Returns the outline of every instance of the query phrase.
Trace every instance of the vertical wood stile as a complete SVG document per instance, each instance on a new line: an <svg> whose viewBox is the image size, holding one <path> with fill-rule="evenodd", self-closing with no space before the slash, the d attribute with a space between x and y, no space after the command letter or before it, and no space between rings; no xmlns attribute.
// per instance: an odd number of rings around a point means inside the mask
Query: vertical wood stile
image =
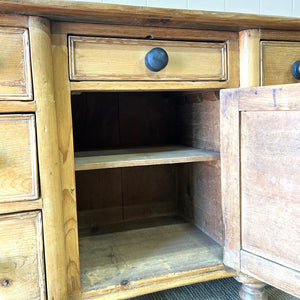
<svg viewBox="0 0 300 300"><path fill-rule="evenodd" d="M239 43L238 39L231 39L227 41L228 64L228 68L227 72L228 76L228 87L231 88L235 88L239 87L240 76L239 55Z"/></svg>
<svg viewBox="0 0 300 300"><path fill-rule="evenodd" d="M52 59L51 47L50 26L49 21L45 19L37 17L30 17L29 21L33 79L34 93L37 107L36 112L37 135L38 147L40 178L41 194L43 201L43 220L44 230L45 260L47 279L47 289L48 299L54 300L67 299L66 257L65 252L64 227L63 221L62 198L58 145L57 126L57 121L55 107Z"/></svg>
<svg viewBox="0 0 300 300"><path fill-rule="evenodd" d="M249 30L245 30L240 32L240 87L252 87L260 85L260 30L256 29Z"/></svg>
<svg viewBox="0 0 300 300"><path fill-rule="evenodd" d="M67 35L55 33L59 31L54 29L52 36L52 46L54 73L54 81L55 91L56 109L58 121L58 136L60 163L62 180L63 202L63 207L66 249L68 288L68 293L70 294L81 291L80 280L79 250L78 243L77 213L75 187L75 171L74 160L73 137L72 122L71 99L68 71L68 56ZM59 26L59 23L52 26Z"/></svg>
<svg viewBox="0 0 300 300"><path fill-rule="evenodd" d="M221 105L220 121L221 135L221 142L220 146L221 150L221 179L223 215L224 225L224 264L238 271L240 270L240 249L241 245L240 236L241 236L240 229L240 162L239 129L239 114L238 101L239 95L237 90L231 89L233 90L222 90L220 95Z"/></svg>

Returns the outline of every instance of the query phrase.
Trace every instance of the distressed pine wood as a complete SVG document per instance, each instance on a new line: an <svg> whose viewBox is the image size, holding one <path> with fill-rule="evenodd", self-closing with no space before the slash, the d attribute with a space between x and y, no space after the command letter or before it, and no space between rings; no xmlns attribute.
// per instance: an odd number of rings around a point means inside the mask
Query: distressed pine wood
<svg viewBox="0 0 300 300"><path fill-rule="evenodd" d="M35 112L36 105L35 101L0 101L0 113L22 113Z"/></svg>
<svg viewBox="0 0 300 300"><path fill-rule="evenodd" d="M0 54L1 52L0 61L1 65L0 80L0 100L31 100L33 96L32 94L31 71L28 30L23 28L0 27Z"/></svg>
<svg viewBox="0 0 300 300"><path fill-rule="evenodd" d="M43 249L42 224L40 211L0 216L0 286L0 298L5 300L21 298L26 299L46 299L45 276L44 268Z"/></svg>
<svg viewBox="0 0 300 300"><path fill-rule="evenodd" d="M209 161L219 159L219 154L215 152L195 148L180 146L162 146L160 147L148 147L132 148L116 150L108 150L84 152L79 152L75 153L75 170L86 170L108 168L126 167L135 166L167 164L192 162Z"/></svg>
<svg viewBox="0 0 300 300"><path fill-rule="evenodd" d="M95 23L120 24L165 27L192 28L201 28L239 31L243 29L263 28L295 30L300 29L300 23L298 18L291 18L275 16L264 16L249 14L243 14L231 12L217 12L199 11L176 9L167 9L136 6L115 5L98 3L89 3L81 1L72 1L54 0L50 3L46 0L24 0L21 4L12 0L1 0L0 5L0 10L4 12L13 12L23 14L45 16L53 20L64 20L81 21Z"/></svg>
<svg viewBox="0 0 300 300"><path fill-rule="evenodd" d="M214 80L218 81L227 79L227 51L224 43L207 43L201 42L197 43L189 42L123 39L73 36L69 36L69 43L70 59L69 63L71 80L126 80L139 81L173 80L182 81ZM168 54L169 59L168 64L164 69L158 72L151 72L145 65L145 56L151 49L157 47L162 47Z"/></svg>
<svg viewBox="0 0 300 300"><path fill-rule="evenodd" d="M138 83L130 81L120 81L116 86L115 82L106 81L83 81L75 82L75 81L70 83L71 91L78 92L90 92L105 91L109 92L118 91L118 92L125 91L171 91L169 90L178 91L190 91L202 89L205 90L214 90L228 87L228 82L214 82L202 81L194 82L184 81L180 82L174 81L173 82L167 81L163 82L157 81L150 82L143 81Z"/></svg>
<svg viewBox="0 0 300 300"><path fill-rule="evenodd" d="M45 263L47 275L47 294L49 299L67 299L67 270L63 216L61 181L59 159L57 129L57 121L55 108L52 59L50 30L49 21L38 17L30 17L29 20L33 80L35 99L37 104L36 115L36 119L39 161L39 169L41 193L43 200L43 219L45 254Z"/></svg>
<svg viewBox="0 0 300 300"><path fill-rule="evenodd" d="M0 203L13 202L23 200L33 200L38 198L38 182L37 159L36 147L35 126L35 119L33 114L26 115L21 114L17 115L0 115L0 137L1 141L0 146L1 159L0 178Z"/></svg>
<svg viewBox="0 0 300 300"><path fill-rule="evenodd" d="M248 89L244 89L242 93L239 93L239 110L244 111L273 111L296 110L300 110L300 104L299 99L300 93L299 88L299 84L291 84L287 85L277 85L273 87L255 87ZM251 101L248 100L251 99Z"/></svg>
<svg viewBox="0 0 300 300"><path fill-rule="evenodd" d="M267 283L284 291L297 297L300 297L299 280L300 272L286 267L258 256L245 251L241 251L241 261L242 271L259 279Z"/></svg>
<svg viewBox="0 0 300 300"><path fill-rule="evenodd" d="M5 14L1 13L0 16L0 26L14 27L27 28L28 26L28 18L29 17L15 14Z"/></svg>
<svg viewBox="0 0 300 300"><path fill-rule="evenodd" d="M40 197L40 199L28 201L24 200L23 201L11 202L5 202L0 203L0 214L11 213L23 211L42 210L43 206L42 200Z"/></svg>
<svg viewBox="0 0 300 300"><path fill-rule="evenodd" d="M246 30L240 32L240 87L246 87L259 86L260 82L260 30L256 29Z"/></svg>
<svg viewBox="0 0 300 300"><path fill-rule="evenodd" d="M132 26L108 24L82 23L66 22L52 22L52 32L57 33L88 36L114 37L118 38L122 37L127 38L139 38L145 40L150 40L157 39L155 40L194 41L208 41L223 42L227 40L238 40L238 33L229 31L220 31L195 29L175 28L152 27L146 26Z"/></svg>
<svg viewBox="0 0 300 300"><path fill-rule="evenodd" d="M283 41L285 42L275 41L261 41L261 85L268 85L283 84L296 83L300 81L296 79L292 76L291 70L292 66L295 61L300 60L300 42L291 42Z"/></svg>
<svg viewBox="0 0 300 300"><path fill-rule="evenodd" d="M159 278L164 276L169 279L172 277L171 273L179 277L181 273L185 274L191 270L197 270L200 274L202 267L206 272L224 268L222 264L222 247L220 246L200 231L191 225L186 223L174 224L120 232L96 236L84 237L80 239L81 267L82 273L81 277L83 293L86 293L92 290L98 290L98 295L130 289L131 289L141 281L155 277ZM97 266L92 272L90 265ZM124 285L120 284L124 280L129 281Z"/></svg>
<svg viewBox="0 0 300 300"><path fill-rule="evenodd" d="M54 92L57 117L58 136L59 156L60 162L61 180L63 195L64 234L65 235L67 270L67 281L69 294L80 291L80 272L78 242L78 232L77 215L76 198L74 162L73 136L72 123L71 100L68 69L68 59L67 36L63 34L52 34L52 41L53 66L54 78Z"/></svg>
<svg viewBox="0 0 300 300"><path fill-rule="evenodd" d="M240 270L240 251L241 247L240 242L240 171L239 161L240 159L239 138L239 124L238 95L235 90L223 90L220 94L220 128L222 128L221 133L221 171L222 193L222 200L224 224L224 234L225 238L224 247L224 264L238 271Z"/></svg>
<svg viewBox="0 0 300 300"><path fill-rule="evenodd" d="M241 176L242 186L241 190L242 230L242 239L243 249L247 251L293 269L300 271L300 183L298 172L300 165L300 149L299 145L300 127L300 111L248 111L241 114Z"/></svg>

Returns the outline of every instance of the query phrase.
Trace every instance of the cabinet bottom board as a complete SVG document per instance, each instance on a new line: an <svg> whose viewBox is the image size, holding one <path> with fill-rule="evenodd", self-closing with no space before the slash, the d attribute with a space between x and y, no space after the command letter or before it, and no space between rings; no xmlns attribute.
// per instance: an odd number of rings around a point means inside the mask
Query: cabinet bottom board
<svg viewBox="0 0 300 300"><path fill-rule="evenodd" d="M103 295L113 293L131 290L144 285L154 284L160 281L176 280L188 276L197 276L204 273L214 272L216 271L220 273L217 277L226 277L235 275L223 265L223 248L196 227L191 224L181 220L176 222L173 221L169 224L164 221L160 227L156 222L153 227L148 225L144 228L140 228L99 235L84 236L79 239L80 251L81 283L82 289L82 293ZM156 290L164 289L158 286ZM213 279L208 276L206 280ZM188 281L185 284L193 283Z"/></svg>

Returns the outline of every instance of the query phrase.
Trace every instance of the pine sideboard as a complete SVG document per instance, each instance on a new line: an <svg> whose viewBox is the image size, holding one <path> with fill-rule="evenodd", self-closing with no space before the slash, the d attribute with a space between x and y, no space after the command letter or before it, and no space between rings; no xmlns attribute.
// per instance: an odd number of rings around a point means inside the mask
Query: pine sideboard
<svg viewBox="0 0 300 300"><path fill-rule="evenodd" d="M300 181L299 177L300 151L300 19L237 14L151 8L66 1L0 1L0 67L0 299L123 299L174 287L232 276L241 282L240 299L267 299L264 284L269 284L300 298Z"/></svg>

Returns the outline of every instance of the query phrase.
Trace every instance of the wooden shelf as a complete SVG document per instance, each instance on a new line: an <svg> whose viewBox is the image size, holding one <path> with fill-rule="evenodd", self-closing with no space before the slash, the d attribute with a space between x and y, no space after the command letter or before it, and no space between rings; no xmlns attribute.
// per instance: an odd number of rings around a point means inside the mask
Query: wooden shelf
<svg viewBox="0 0 300 300"><path fill-rule="evenodd" d="M122 149L110 150L79 152L75 153L75 171L84 170L100 169L111 168L152 165L167 164L195 162L218 160L221 155L217 152L209 151L202 149L180 146L160 146L158 147L143 147Z"/></svg>
<svg viewBox="0 0 300 300"><path fill-rule="evenodd" d="M223 251L222 247L194 226L180 219L170 220L168 216L165 221L162 217L160 225L157 219L154 219L153 226L148 222L144 228L137 226L133 229L127 230L130 226L126 225L125 229L121 226L121 231L99 235L85 236L79 239L80 250L81 282L83 294L104 295L108 293L130 291L134 288L145 287L152 291L162 289L162 285L169 281L170 286L177 286L172 282L182 280L181 285L187 277L191 278L195 277L195 282L224 277L232 276L234 272L223 265Z"/></svg>

